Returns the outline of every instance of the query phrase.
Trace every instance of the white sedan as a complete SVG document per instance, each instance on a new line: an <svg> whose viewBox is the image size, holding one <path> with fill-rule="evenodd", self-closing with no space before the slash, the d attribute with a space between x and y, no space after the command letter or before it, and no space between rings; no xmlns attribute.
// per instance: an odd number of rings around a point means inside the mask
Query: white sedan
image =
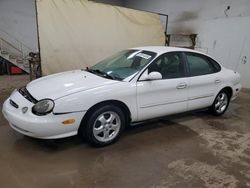
<svg viewBox="0 0 250 188"><path fill-rule="evenodd" d="M11 127L22 134L37 138L50 139L62 138L80 134L91 144L95 146L104 146L115 142L120 136L126 125L131 123L192 110L210 107L209 108L214 115L222 115L228 107L230 101L236 98L241 88L240 79L240 75L236 72L225 68L210 57L202 53L193 50L169 47L141 47L122 51L85 70L77 70L55 74L41 78L31 82L25 87L15 90L7 100L3 103L3 113L5 117L9 122Z"/></svg>

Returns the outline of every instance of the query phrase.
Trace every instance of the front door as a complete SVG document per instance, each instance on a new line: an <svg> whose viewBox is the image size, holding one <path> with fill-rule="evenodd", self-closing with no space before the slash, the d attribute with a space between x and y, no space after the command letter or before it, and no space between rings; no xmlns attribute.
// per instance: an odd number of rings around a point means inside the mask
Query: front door
<svg viewBox="0 0 250 188"><path fill-rule="evenodd" d="M187 92L189 85L189 78L185 77L185 68L182 53L176 52L169 52L158 57L155 61L151 63L142 75L141 78L143 77L143 74L148 74L151 72L158 72L162 74L162 79L158 80L143 80L139 79L137 83L137 98L138 116L138 120L144 120L176 113L183 112L187 110Z"/></svg>

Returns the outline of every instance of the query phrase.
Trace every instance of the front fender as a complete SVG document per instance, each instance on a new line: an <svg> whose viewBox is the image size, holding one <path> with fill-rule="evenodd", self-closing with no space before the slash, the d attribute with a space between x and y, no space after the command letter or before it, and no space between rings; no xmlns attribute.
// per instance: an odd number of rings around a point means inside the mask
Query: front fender
<svg viewBox="0 0 250 188"><path fill-rule="evenodd" d="M90 89L86 91L75 93L55 100L55 106L53 112L53 113L58 114L86 111L96 104L97 104L103 101L111 100L115 100L120 101L127 105L131 113L131 117L132 121L137 120L137 116L136 95L136 86L128 82L121 82L120 84L112 85L107 85L96 88Z"/></svg>

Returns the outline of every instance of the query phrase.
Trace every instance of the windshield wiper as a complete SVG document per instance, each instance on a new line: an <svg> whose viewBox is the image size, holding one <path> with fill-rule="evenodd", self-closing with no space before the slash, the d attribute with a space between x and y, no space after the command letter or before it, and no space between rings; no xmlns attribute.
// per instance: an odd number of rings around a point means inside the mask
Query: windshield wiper
<svg viewBox="0 0 250 188"><path fill-rule="evenodd" d="M105 72L98 69L91 69L87 68L86 71L96 74L100 75L106 78L113 79L114 81L115 78L114 77L110 75Z"/></svg>

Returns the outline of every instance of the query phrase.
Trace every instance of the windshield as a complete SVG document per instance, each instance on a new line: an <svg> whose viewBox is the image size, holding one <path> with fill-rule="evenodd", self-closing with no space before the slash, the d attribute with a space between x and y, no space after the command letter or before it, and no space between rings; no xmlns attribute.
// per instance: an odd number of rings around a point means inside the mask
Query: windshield
<svg viewBox="0 0 250 188"><path fill-rule="evenodd" d="M156 53L148 51L138 50L130 49L132 50L128 50L122 51L106 59L87 69L87 71L91 72L98 75L111 79L120 80L127 80L131 78L135 75L147 65L156 55Z"/></svg>

